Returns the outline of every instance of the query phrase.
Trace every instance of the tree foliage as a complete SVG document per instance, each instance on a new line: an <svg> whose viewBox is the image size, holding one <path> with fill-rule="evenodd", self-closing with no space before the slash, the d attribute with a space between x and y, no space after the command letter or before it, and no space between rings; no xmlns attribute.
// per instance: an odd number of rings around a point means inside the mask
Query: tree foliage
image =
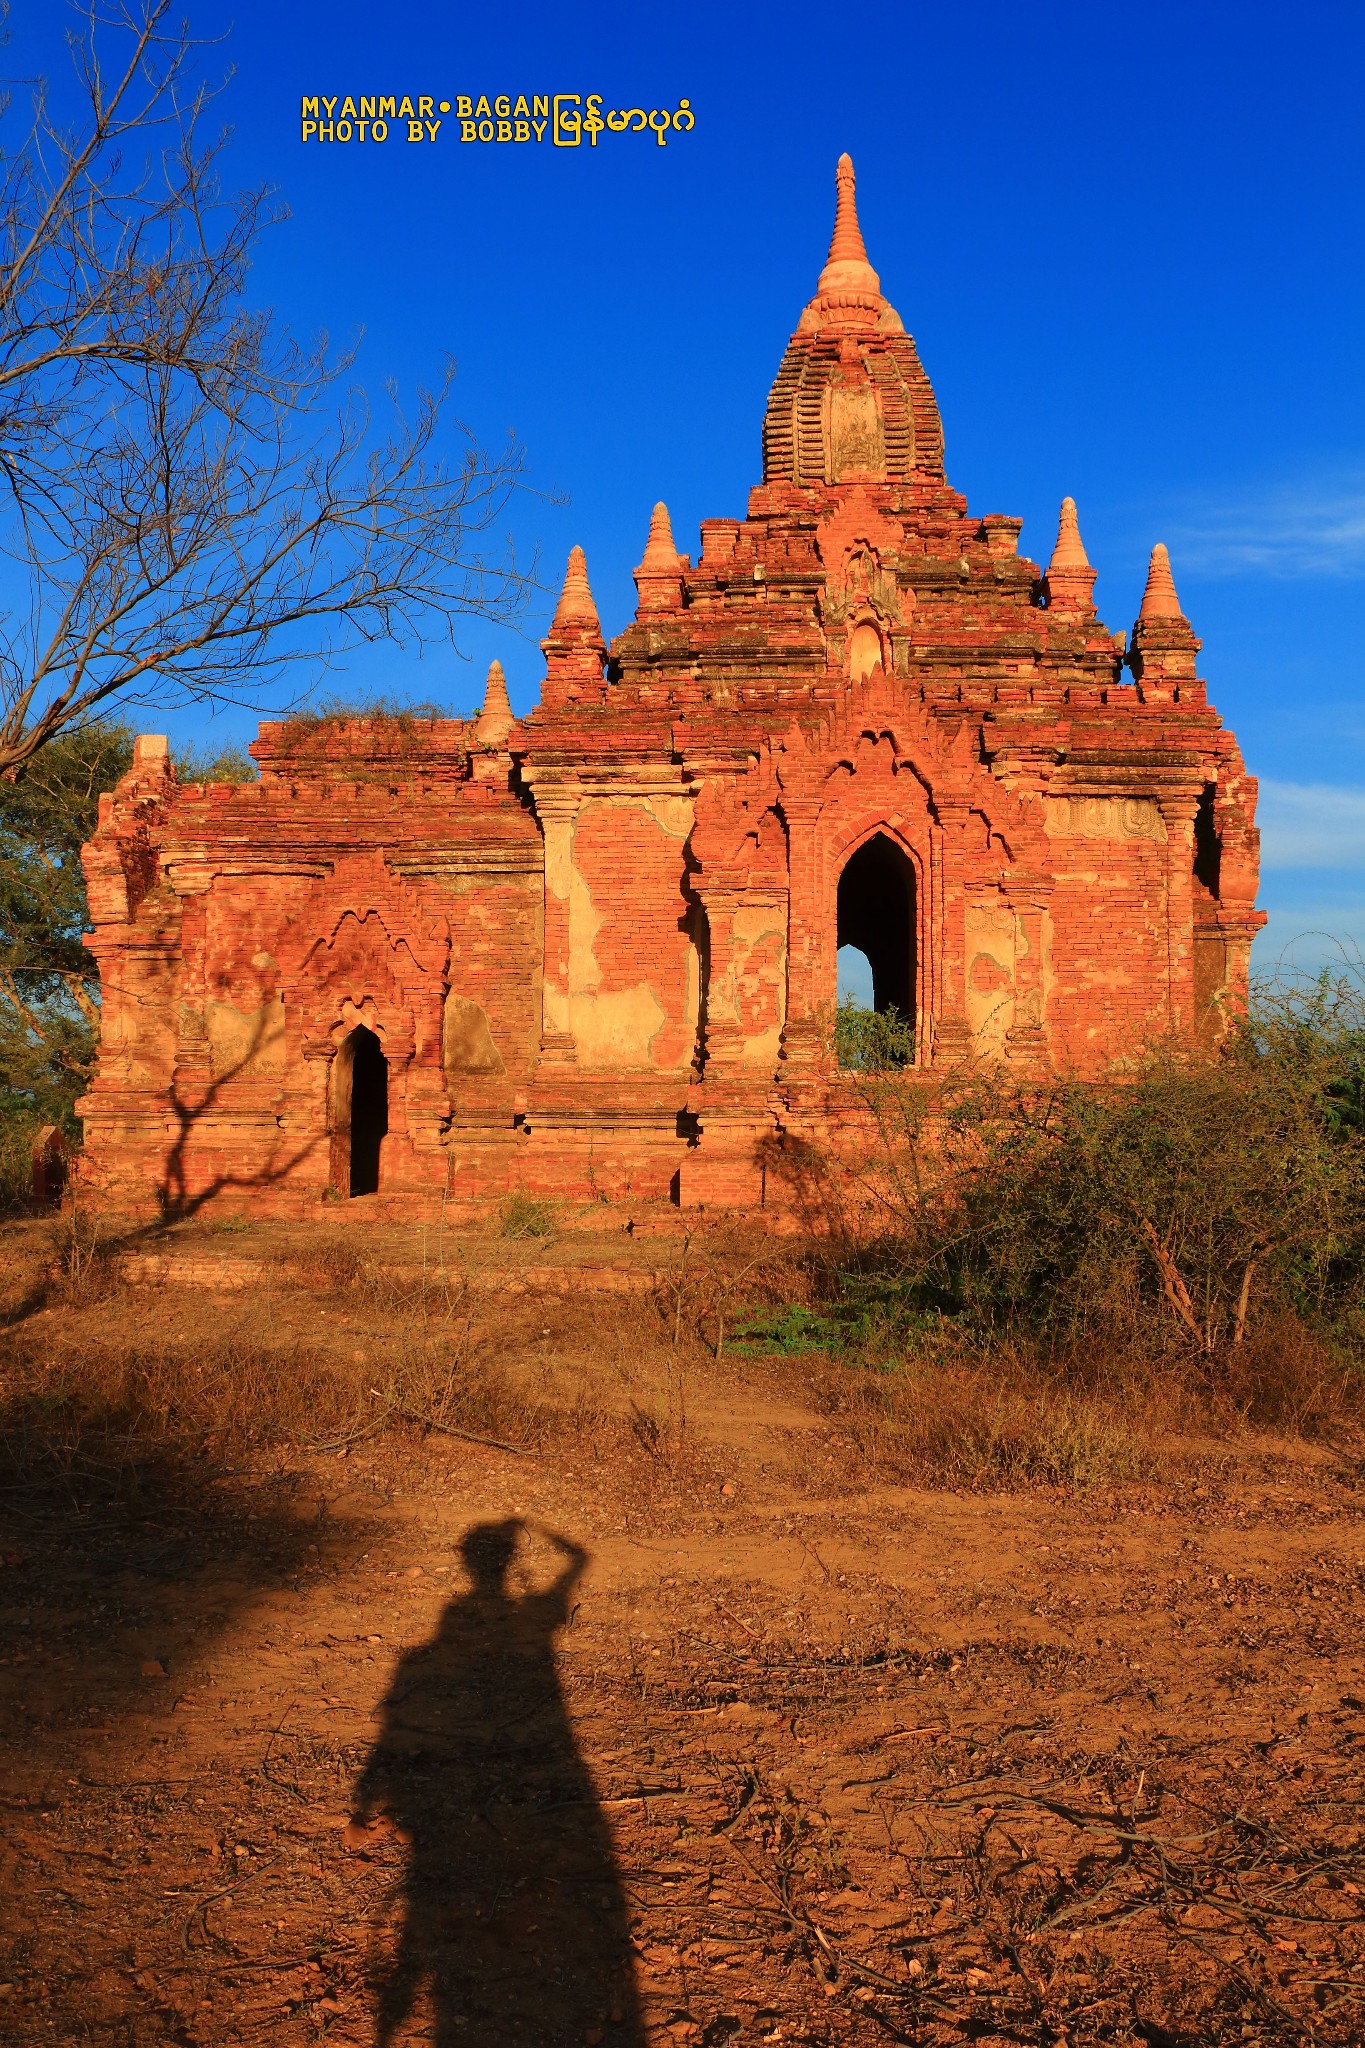
<svg viewBox="0 0 1365 2048"><path fill-rule="evenodd" d="M0 1112L6 1120L70 1123L71 1106L89 1077L98 1025L97 965L83 943L88 911L79 849L96 827L100 791L110 788L132 761L132 734L123 726L99 724L52 739L19 781L0 781Z"/></svg>

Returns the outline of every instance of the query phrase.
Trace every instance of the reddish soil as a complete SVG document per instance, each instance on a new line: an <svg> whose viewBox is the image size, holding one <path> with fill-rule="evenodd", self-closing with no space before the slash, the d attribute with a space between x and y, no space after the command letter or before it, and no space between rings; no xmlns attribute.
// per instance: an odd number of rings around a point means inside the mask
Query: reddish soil
<svg viewBox="0 0 1365 2048"><path fill-rule="evenodd" d="M3 1499L0 2031L15 2044L439 2043L444 2048L666 2043L1358 2043L1365 2035L1361 1827L1363 1505L1359 1458L1334 1449L1239 1439L1173 1464L1170 1479L1090 1491L957 1492L868 1486L822 1395L820 1361L711 1357L642 1295L583 1304L536 1294L485 1302L472 1341L512 1376L538 1374L559 1405L530 1456L413 1429L323 1453L128 1446L45 1460L8 1430L17 1472ZM89 1341L114 1315L168 1346L225 1327L261 1335L262 1288L215 1292L168 1283L62 1308L20 1289L10 1312L13 1340L50 1326ZM271 1340L305 1329L378 1357L389 1335L382 1310L282 1284L269 1306ZM484 1246L483 1257L544 1264L549 1254ZM582 1240L556 1248L551 1264L593 1259Z"/></svg>

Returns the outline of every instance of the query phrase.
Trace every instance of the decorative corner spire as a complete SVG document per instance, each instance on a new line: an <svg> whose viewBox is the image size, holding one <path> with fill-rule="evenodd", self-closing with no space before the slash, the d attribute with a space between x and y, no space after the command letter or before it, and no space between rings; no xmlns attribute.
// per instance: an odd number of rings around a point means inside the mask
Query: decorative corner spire
<svg viewBox="0 0 1365 2048"><path fill-rule="evenodd" d="M634 573L638 596L637 612L657 613L677 609L681 594L681 559L675 547L667 507L661 500L653 508L644 556Z"/></svg>
<svg viewBox="0 0 1365 2048"><path fill-rule="evenodd" d="M604 702L603 666L607 657L600 624L587 576L585 558L581 546L571 548L561 595L546 639L541 644L547 663L546 681L541 702L541 709L561 709L572 703Z"/></svg>
<svg viewBox="0 0 1365 2048"><path fill-rule="evenodd" d="M1195 673L1195 659L1202 646L1182 612L1173 581L1166 547L1158 543L1152 550L1147 581L1137 621L1134 626L1129 664L1144 700L1169 701L1172 695L1203 691Z"/></svg>
<svg viewBox="0 0 1365 2048"><path fill-rule="evenodd" d="M1057 539L1045 576L1048 609L1083 617L1093 616L1093 588L1097 574L1089 562L1080 536L1075 501L1068 495L1062 501Z"/></svg>
<svg viewBox="0 0 1365 2048"><path fill-rule="evenodd" d="M1049 566L1049 573L1081 569L1087 570L1091 568L1079 531L1076 505L1073 498L1066 496L1061 503L1058 534Z"/></svg>
<svg viewBox="0 0 1365 2048"><path fill-rule="evenodd" d="M678 557L673 538L670 519L665 502L659 501L653 506L646 549L640 567L655 573L674 570L678 564Z"/></svg>
<svg viewBox="0 0 1365 2048"><path fill-rule="evenodd" d="M474 738L481 746L501 747L510 733L514 720L503 669L496 657L490 663L482 709L475 723Z"/></svg>
<svg viewBox="0 0 1365 2048"><path fill-rule="evenodd" d="M836 217L828 258L819 278L817 290L820 295L852 293L860 297L880 297L880 279L869 262L857 217L854 168L850 156L845 152L839 159L836 170Z"/></svg>
<svg viewBox="0 0 1365 2048"><path fill-rule="evenodd" d="M600 636L600 624L588 580L584 552L580 546L575 545L570 552L562 592L552 621L551 632L563 627L588 627Z"/></svg>
<svg viewBox="0 0 1365 2048"><path fill-rule="evenodd" d="M1160 618L1179 619L1183 616L1173 580L1167 548L1161 542L1154 546L1151 554L1148 575L1139 615L1140 619L1155 619Z"/></svg>

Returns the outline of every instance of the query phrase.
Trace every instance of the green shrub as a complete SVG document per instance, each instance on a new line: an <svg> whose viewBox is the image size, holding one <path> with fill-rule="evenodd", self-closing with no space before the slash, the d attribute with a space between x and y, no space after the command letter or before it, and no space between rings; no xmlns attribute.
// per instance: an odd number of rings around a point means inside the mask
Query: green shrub
<svg viewBox="0 0 1365 2048"><path fill-rule="evenodd" d="M509 1195L500 1208L498 1218L501 1236L510 1239L551 1239L557 1234L553 1205L545 1199L533 1196L523 1189L518 1189Z"/></svg>
<svg viewBox="0 0 1365 2048"><path fill-rule="evenodd" d="M835 1017L834 1033L837 1062L842 1070L872 1074L903 1069L913 1064L916 1050L914 1025L892 1006L883 1012L868 1009L851 997L839 1004Z"/></svg>
<svg viewBox="0 0 1365 2048"><path fill-rule="evenodd" d="M1365 1003L1353 983L1322 981L1307 989L1261 991L1246 1022L1212 1050L1163 1043L1134 1053L1121 1070L1099 1080L1037 1076L992 1063L913 1075L870 1059L846 1072L861 1118L861 1157L844 1162L864 1206L846 1225L847 1252L833 1288L846 1313L877 1307L883 1324L936 1311L981 1338L1008 1332L1073 1352L1098 1339L1214 1359L1273 1321L1295 1318L1332 1335L1341 1355L1354 1354L1365 1313L1365 1124L1360 1113L1365 1057Z"/></svg>

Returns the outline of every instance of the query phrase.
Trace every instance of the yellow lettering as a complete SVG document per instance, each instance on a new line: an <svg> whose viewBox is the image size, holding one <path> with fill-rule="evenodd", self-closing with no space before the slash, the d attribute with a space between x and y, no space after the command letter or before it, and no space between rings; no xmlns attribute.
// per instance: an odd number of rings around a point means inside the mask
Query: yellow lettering
<svg viewBox="0 0 1365 2048"><path fill-rule="evenodd" d="M509 118L511 111L510 99L506 94L497 96L494 102L494 112L499 118L504 119Z"/></svg>
<svg viewBox="0 0 1365 2048"><path fill-rule="evenodd" d="M388 121L381 119L376 119L371 125L371 133L373 141L382 143L387 140L388 132Z"/></svg>
<svg viewBox="0 0 1365 2048"><path fill-rule="evenodd" d="M335 96L328 98L324 97L321 102L330 117L334 115L337 102Z"/></svg>
<svg viewBox="0 0 1365 2048"><path fill-rule="evenodd" d="M477 138L477 130L475 122L470 119L464 119L460 121L461 141L465 143L474 142Z"/></svg>
<svg viewBox="0 0 1365 2048"><path fill-rule="evenodd" d="M319 101L317 96L306 97L302 98L302 117L306 118L312 116L315 120L319 112Z"/></svg>
<svg viewBox="0 0 1365 2048"><path fill-rule="evenodd" d="M428 132L428 139L434 143L442 123L440 119L426 121L425 125Z"/></svg>
<svg viewBox="0 0 1365 2048"><path fill-rule="evenodd" d="M479 118L488 118L491 114L490 104L486 95L481 95L475 106L475 115Z"/></svg>
<svg viewBox="0 0 1365 2048"><path fill-rule="evenodd" d="M456 110L459 117L463 120L469 120L473 115L473 102L471 96L458 96L456 103Z"/></svg>
<svg viewBox="0 0 1365 2048"><path fill-rule="evenodd" d="M576 95L556 95L554 99L554 145L561 147L575 147L581 144L581 117L579 112L580 96Z"/></svg>
<svg viewBox="0 0 1365 2048"><path fill-rule="evenodd" d="M356 106L353 98L348 95L344 100L341 107L340 118L349 118L354 119L356 115Z"/></svg>
<svg viewBox="0 0 1365 2048"><path fill-rule="evenodd" d="M410 143L425 141L424 124L419 120L414 119L407 122L407 139Z"/></svg>
<svg viewBox="0 0 1365 2048"><path fill-rule="evenodd" d="M512 123L507 120L499 120L497 124L497 141L506 142L512 140Z"/></svg>
<svg viewBox="0 0 1365 2048"><path fill-rule="evenodd" d="M331 142L335 139L333 126L332 122L318 123L317 130L317 137L320 141Z"/></svg>
<svg viewBox="0 0 1365 2048"><path fill-rule="evenodd" d="M311 135L315 134L318 124L315 120L304 120L302 124L302 140L308 140Z"/></svg>
<svg viewBox="0 0 1365 2048"><path fill-rule="evenodd" d="M515 142L522 143L530 140L530 123L525 120L518 120L514 122L515 134Z"/></svg>
<svg viewBox="0 0 1365 2048"><path fill-rule="evenodd" d="M359 115L367 120L374 120L376 113L376 102L374 96L362 96L359 102Z"/></svg>
<svg viewBox="0 0 1365 2048"><path fill-rule="evenodd" d="M404 95L396 110L398 117L409 120L415 119L415 112L411 98Z"/></svg>
<svg viewBox="0 0 1365 2048"><path fill-rule="evenodd" d="M537 142L543 142L546 128L548 124L547 120L542 119L540 120L534 120L531 124L535 130Z"/></svg>
<svg viewBox="0 0 1365 2048"><path fill-rule="evenodd" d="M391 119L395 117L397 110L395 96L386 96L379 99L377 104L380 117Z"/></svg>
<svg viewBox="0 0 1365 2048"><path fill-rule="evenodd" d="M515 117L523 119L528 119L531 113L525 95L519 95L512 111Z"/></svg>
<svg viewBox="0 0 1365 2048"><path fill-rule="evenodd" d="M434 96L418 96L418 116L429 119L434 112L435 108Z"/></svg>
<svg viewBox="0 0 1365 2048"><path fill-rule="evenodd" d="M544 95L534 95L532 101L532 110L533 116L548 119L549 111L549 97Z"/></svg>

